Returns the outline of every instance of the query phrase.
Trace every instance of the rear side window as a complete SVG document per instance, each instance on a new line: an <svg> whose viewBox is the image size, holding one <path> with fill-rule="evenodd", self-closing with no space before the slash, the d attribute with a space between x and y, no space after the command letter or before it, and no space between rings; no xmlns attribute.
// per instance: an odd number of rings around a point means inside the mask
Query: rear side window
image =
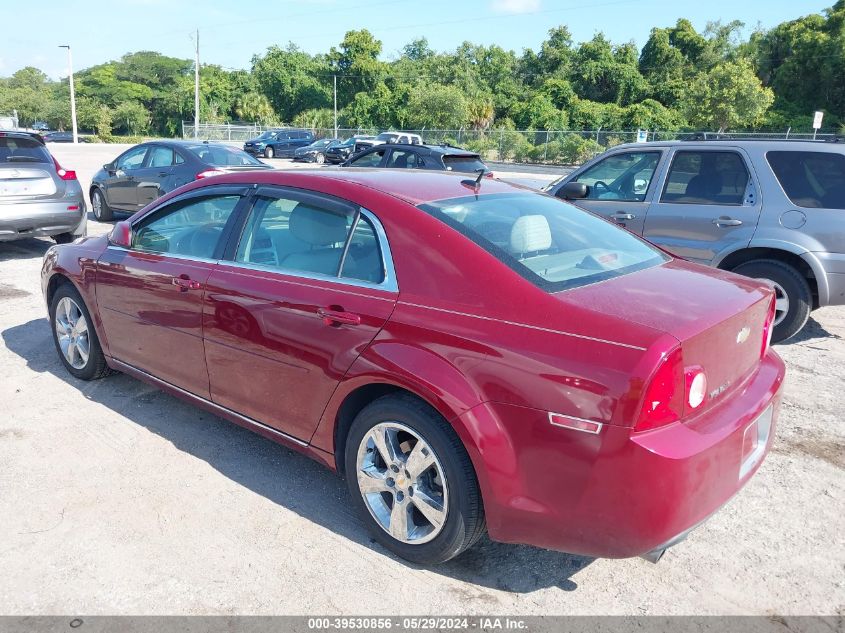
<svg viewBox="0 0 845 633"><path fill-rule="evenodd" d="M555 292L617 277L663 263L669 259L659 251L628 232L558 199L535 193L507 193L464 197L440 201L419 206L424 210L469 238L532 283L550 292Z"/></svg>
<svg viewBox="0 0 845 633"><path fill-rule="evenodd" d="M8 137L2 136L0 139L0 162L20 162L43 163L52 163L51 156L44 146L35 140L22 137Z"/></svg>
<svg viewBox="0 0 845 633"><path fill-rule="evenodd" d="M812 208L845 209L845 155L839 153L798 151L769 151L766 156L769 163L782 188L792 203L799 207Z"/></svg>
<svg viewBox="0 0 845 633"><path fill-rule="evenodd" d="M174 153L172 149L164 146L156 146L150 151L149 167L153 168L158 167L167 167L174 164Z"/></svg>
<svg viewBox="0 0 845 633"><path fill-rule="evenodd" d="M376 167L380 165L386 150L377 150L362 156L352 161L352 165L356 167Z"/></svg>
<svg viewBox="0 0 845 633"><path fill-rule="evenodd" d="M415 152L403 150L393 150L390 155L387 167L394 168L418 168L423 166L423 162L417 155Z"/></svg>
<svg viewBox="0 0 845 633"><path fill-rule="evenodd" d="M675 154L660 201L666 203L726 205L742 205L749 182L749 174L741 156L737 152L699 151L680 151Z"/></svg>
<svg viewBox="0 0 845 633"><path fill-rule="evenodd" d="M442 158L447 171L454 171L464 173L473 173L480 169L487 171L487 167L479 157L475 156L453 156L447 155Z"/></svg>
<svg viewBox="0 0 845 633"><path fill-rule="evenodd" d="M190 146L189 151L206 164L213 166L242 166L263 165L263 163L245 152L232 147L221 145Z"/></svg>

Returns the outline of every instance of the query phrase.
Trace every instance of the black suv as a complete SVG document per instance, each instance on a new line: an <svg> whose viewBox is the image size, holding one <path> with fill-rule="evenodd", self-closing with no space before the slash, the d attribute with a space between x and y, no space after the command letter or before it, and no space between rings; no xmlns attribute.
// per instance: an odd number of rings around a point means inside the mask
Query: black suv
<svg viewBox="0 0 845 633"><path fill-rule="evenodd" d="M255 155L262 155L267 158L282 157L293 157L296 149L309 145L315 140L313 133L307 130L286 128L265 131L258 137L245 142L243 150L248 153Z"/></svg>
<svg viewBox="0 0 845 633"><path fill-rule="evenodd" d="M342 166L420 169L442 170L476 174L479 169L484 169L486 176L492 176L492 172L484 163L479 154L457 147L446 145L382 144L361 152L345 162Z"/></svg>

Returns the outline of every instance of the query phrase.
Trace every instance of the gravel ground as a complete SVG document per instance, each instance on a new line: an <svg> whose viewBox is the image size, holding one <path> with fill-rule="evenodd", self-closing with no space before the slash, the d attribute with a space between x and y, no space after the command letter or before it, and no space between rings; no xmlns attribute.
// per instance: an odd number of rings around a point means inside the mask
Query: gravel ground
<svg viewBox="0 0 845 633"><path fill-rule="evenodd" d="M772 452L748 486L720 512L655 565L639 560L596 560L533 548L484 542L460 558L435 569L421 569L394 558L374 543L349 509L343 484L337 477L303 457L121 374L88 384L71 378L56 359L39 287L40 260L49 240L0 243L0 530L0 614L520 614L845 614L845 424L840 390L845 390L845 309L817 310L805 332L777 348L788 364L786 393ZM120 147L54 147L57 157L86 181L99 165L117 155ZM90 223L90 233L104 233L109 226Z"/></svg>

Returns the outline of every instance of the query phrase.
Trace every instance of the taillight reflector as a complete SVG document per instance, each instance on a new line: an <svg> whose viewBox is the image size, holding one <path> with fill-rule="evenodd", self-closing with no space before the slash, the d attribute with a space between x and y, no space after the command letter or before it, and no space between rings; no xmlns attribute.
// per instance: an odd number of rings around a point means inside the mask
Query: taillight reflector
<svg viewBox="0 0 845 633"><path fill-rule="evenodd" d="M563 414L549 413L549 420L552 425L563 428L594 434L598 434L602 428L602 423L564 415Z"/></svg>

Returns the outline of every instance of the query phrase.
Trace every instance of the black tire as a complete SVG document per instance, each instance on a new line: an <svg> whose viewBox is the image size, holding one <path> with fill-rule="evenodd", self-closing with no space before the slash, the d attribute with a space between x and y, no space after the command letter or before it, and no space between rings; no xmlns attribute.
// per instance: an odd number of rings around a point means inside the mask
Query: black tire
<svg viewBox="0 0 845 633"><path fill-rule="evenodd" d="M77 236L69 232L65 232L67 233L62 233L51 237L58 244L64 244L72 242Z"/></svg>
<svg viewBox="0 0 845 633"><path fill-rule="evenodd" d="M50 303L49 310L50 325L53 335L53 341L60 359L67 371L77 378L84 380L95 380L113 373L107 364L95 330L92 319L83 299L75 287L68 282L60 285L55 292ZM56 322L56 315L57 307L63 298L68 298L76 304L87 322L88 358L84 366L76 367L70 364L61 348Z"/></svg>
<svg viewBox="0 0 845 633"><path fill-rule="evenodd" d="M801 330L807 322L812 306L812 296L809 284L805 277L791 265L778 260L765 259L749 261L734 268L733 272L749 277L768 280L773 282L782 288L789 301L789 306L783 319L775 325L772 335L772 343L787 340Z"/></svg>
<svg viewBox="0 0 845 633"><path fill-rule="evenodd" d="M114 219L113 211L107 203L105 196L100 189L95 189L91 192L92 212L96 220L100 222L108 222ZM94 200L98 197L99 204Z"/></svg>
<svg viewBox="0 0 845 633"><path fill-rule="evenodd" d="M270 159L274 158L274 150L273 148L269 146L265 148L264 153L264 157Z"/></svg>
<svg viewBox="0 0 845 633"><path fill-rule="evenodd" d="M416 564L433 565L448 561L472 546L486 531L483 505L475 471L464 446L450 425L428 405L413 397L404 395L387 395L371 403L357 415L350 429L345 447L344 466L348 489L355 507L377 541L393 553ZM405 543L391 536L372 516L360 491L357 478L357 458L359 446L371 429L384 422L398 423L411 429L430 446L444 473L448 491L446 517L440 532L431 540L420 544Z"/></svg>

